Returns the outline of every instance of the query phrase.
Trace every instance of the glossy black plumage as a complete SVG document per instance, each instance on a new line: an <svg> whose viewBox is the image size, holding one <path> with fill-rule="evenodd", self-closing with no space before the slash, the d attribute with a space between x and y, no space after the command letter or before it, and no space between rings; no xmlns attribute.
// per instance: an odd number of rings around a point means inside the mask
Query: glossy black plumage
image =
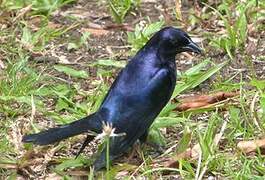
<svg viewBox="0 0 265 180"><path fill-rule="evenodd" d="M166 27L155 34L147 43L129 62L125 68L121 70L111 87L97 112L87 117L67 125L54 128L36 134L23 136L23 142L30 142L41 145L50 144L75 135L87 132L89 130L101 133L102 125L102 121L111 123L116 129L115 133L126 133L126 136L116 137L111 140L110 153L111 160L121 155L138 139L145 139L148 129L154 120L169 100L173 92L176 81L176 73L175 54L186 51L201 52L198 47L190 38L186 33L179 29L171 27ZM98 169L105 166L105 152L103 151L100 156L95 162L95 168Z"/></svg>

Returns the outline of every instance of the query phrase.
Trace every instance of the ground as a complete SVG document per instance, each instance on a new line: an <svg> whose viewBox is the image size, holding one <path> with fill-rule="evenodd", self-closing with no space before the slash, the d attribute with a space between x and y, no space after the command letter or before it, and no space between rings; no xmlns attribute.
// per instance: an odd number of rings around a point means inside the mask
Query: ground
<svg viewBox="0 0 265 180"><path fill-rule="evenodd" d="M58 6L44 6L39 0L29 1L1 1L0 22L0 66L1 70L0 87L0 129L0 177L4 178L37 179L86 178L90 177L101 178L129 179L133 178L189 179L213 178L218 179L247 179L251 177L264 178L265 173L264 156L265 102L265 59L264 2L252 0L248 2L206 1L206 4L195 1L169 1L143 0L138 4L131 6L122 24L117 23L111 14L109 1L58 1ZM205 50L202 55L184 53L175 57L178 69L176 94L154 123L150 131L149 140L163 145L164 152L160 155L153 147L138 145L116 161L110 171L94 172L89 168L100 140L91 143L79 158L75 157L86 135L74 137L57 144L43 147L21 143L22 135L36 132L54 126L71 122L96 111L108 89L119 71L135 52L151 35L143 31L156 31L163 26L175 26L183 29ZM189 108L180 110L183 104ZM138 29L142 30L142 35L137 34ZM186 104L185 98L192 97ZM133 35L131 41L128 34ZM220 93L222 97L219 101Z"/></svg>

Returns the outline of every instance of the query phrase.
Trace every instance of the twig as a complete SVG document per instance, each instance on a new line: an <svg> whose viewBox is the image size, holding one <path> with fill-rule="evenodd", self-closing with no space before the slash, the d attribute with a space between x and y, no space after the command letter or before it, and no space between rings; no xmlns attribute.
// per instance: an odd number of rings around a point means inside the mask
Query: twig
<svg viewBox="0 0 265 180"><path fill-rule="evenodd" d="M198 180L199 178L201 165L202 157L202 151L200 151L199 154L198 165L196 171L195 180Z"/></svg>
<svg viewBox="0 0 265 180"><path fill-rule="evenodd" d="M261 130L261 128L258 122L258 120L256 116L255 115L255 105L257 101L258 97L259 98L258 94L259 96L259 92L256 92L254 96L252 102L251 100L250 109L251 115L253 118L254 124L257 126L258 130Z"/></svg>

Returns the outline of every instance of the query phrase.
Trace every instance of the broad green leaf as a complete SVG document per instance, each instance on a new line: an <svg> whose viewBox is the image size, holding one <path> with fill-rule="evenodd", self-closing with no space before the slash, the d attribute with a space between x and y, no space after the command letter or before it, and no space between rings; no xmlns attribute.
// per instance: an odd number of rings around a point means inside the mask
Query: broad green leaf
<svg viewBox="0 0 265 180"><path fill-rule="evenodd" d="M121 68L125 67L126 63L126 61L118 61L110 59L101 59L96 62L92 64L94 65L107 66L112 66L116 67Z"/></svg>
<svg viewBox="0 0 265 180"><path fill-rule="evenodd" d="M124 20L124 18L128 11L130 10L131 6L131 0L122 0L124 1L116 0L108 0L108 2L111 12L112 16L117 23L122 23Z"/></svg>
<svg viewBox="0 0 265 180"><path fill-rule="evenodd" d="M51 88L47 87L40 87L39 89L35 90L32 92L34 95L41 96L45 96L54 95L54 94Z"/></svg>
<svg viewBox="0 0 265 180"><path fill-rule="evenodd" d="M197 74L210 63L210 59L208 58L206 59L202 62L192 67L185 72L184 75L189 76L195 75Z"/></svg>
<svg viewBox="0 0 265 180"><path fill-rule="evenodd" d="M142 32L145 37L149 37L150 36L159 30L160 30L164 23L164 21L157 21L159 22L152 23L144 28Z"/></svg>
<svg viewBox="0 0 265 180"><path fill-rule="evenodd" d="M178 143L176 151L176 154L180 154L182 153L188 148L192 137L192 133L188 127L186 127L184 131L183 135L181 139Z"/></svg>
<svg viewBox="0 0 265 180"><path fill-rule="evenodd" d="M195 88L197 86L209 78L216 73L228 63L227 61L213 67L206 71L202 74L198 75L197 76L188 78L188 81L186 82L178 82L173 93L172 98L172 99L179 95L181 93L186 90Z"/></svg>
<svg viewBox="0 0 265 180"><path fill-rule="evenodd" d="M31 43L32 37L32 35L30 30L25 26L23 29L22 33L21 42L25 45L33 44Z"/></svg>
<svg viewBox="0 0 265 180"><path fill-rule="evenodd" d="M198 77L199 78L196 78L192 84L191 88L194 88L209 78L222 69L228 62L229 61L226 61L213 67L206 71L203 75Z"/></svg>
<svg viewBox="0 0 265 180"><path fill-rule="evenodd" d="M177 107L176 103L173 103L169 102L166 107L163 108L159 115L161 117L167 116L171 113L169 112L173 112L171 111L173 110Z"/></svg>
<svg viewBox="0 0 265 180"><path fill-rule="evenodd" d="M247 18L243 10L238 20L238 28L240 32L239 34L242 42L245 42L246 40L248 30L247 29Z"/></svg>
<svg viewBox="0 0 265 180"><path fill-rule="evenodd" d="M58 111L60 111L69 107L69 105L64 99L60 98L59 99L58 101L57 101L55 109Z"/></svg>
<svg viewBox="0 0 265 180"><path fill-rule="evenodd" d="M62 65L55 65L54 67L57 71L62 72L70 76L80 78L88 78L88 75L86 71L82 70L76 70L70 67Z"/></svg>
<svg viewBox="0 0 265 180"><path fill-rule="evenodd" d="M69 51L73 49L78 49L79 47L79 45L77 43L71 42L69 44L68 42L67 50Z"/></svg>
<svg viewBox="0 0 265 180"><path fill-rule="evenodd" d="M164 145L166 144L165 140L163 136L160 132L159 129L153 128L151 128L148 135L148 139L152 142L158 143L159 144Z"/></svg>
<svg viewBox="0 0 265 180"><path fill-rule="evenodd" d="M59 96L65 96L72 91L71 90L66 84L60 84L52 88L54 90L52 92L58 95Z"/></svg>
<svg viewBox="0 0 265 180"><path fill-rule="evenodd" d="M61 115L55 112L45 112L47 116L48 116L56 122L56 123L61 124L66 124L70 123L79 119L79 116L78 118L72 114L70 115Z"/></svg>
<svg viewBox="0 0 265 180"><path fill-rule="evenodd" d="M113 166L111 168L109 172L109 174L111 178L111 179L115 179L115 177L117 174L118 173L124 171L128 171L126 172L133 171L138 167L138 166L130 164L127 164L131 162L128 162L128 163L124 163Z"/></svg>
<svg viewBox="0 0 265 180"><path fill-rule="evenodd" d="M15 101L19 103L24 103L30 106L32 105L31 98L31 96L17 96L19 97L15 96L0 96L0 102L3 101ZM42 110L43 106L43 102L41 100L37 99L35 99L34 102L37 108L41 108Z"/></svg>
<svg viewBox="0 0 265 180"><path fill-rule="evenodd" d="M179 124L179 123L187 121L187 119L186 118L176 117L158 117L154 122L152 125L152 128L161 128L170 127L174 125Z"/></svg>
<svg viewBox="0 0 265 180"><path fill-rule="evenodd" d="M251 85L256 87L257 89L261 90L265 90L265 80L262 80L252 79L250 83Z"/></svg>
<svg viewBox="0 0 265 180"><path fill-rule="evenodd" d="M236 121L240 121L240 109L235 107L231 107L230 109L229 107L229 113L231 120Z"/></svg>
<svg viewBox="0 0 265 180"><path fill-rule="evenodd" d="M62 171L66 169L72 167L70 168L76 167L80 167L84 165L81 159L77 158L78 159L71 159L63 161L62 163L56 166L56 170Z"/></svg>
<svg viewBox="0 0 265 180"><path fill-rule="evenodd" d="M150 38L152 34L160 30L162 27L164 23L164 21L160 21L155 23L147 24L143 29L138 23L135 27L135 31L133 32L129 32L127 33L128 37L128 43L132 46L131 51L133 53L137 52L141 47L143 47Z"/></svg>

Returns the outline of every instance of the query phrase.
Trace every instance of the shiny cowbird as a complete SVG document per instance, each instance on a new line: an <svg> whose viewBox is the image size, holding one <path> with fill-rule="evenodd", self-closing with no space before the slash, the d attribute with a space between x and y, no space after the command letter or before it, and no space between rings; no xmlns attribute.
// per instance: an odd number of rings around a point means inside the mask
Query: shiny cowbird
<svg viewBox="0 0 265 180"><path fill-rule="evenodd" d="M57 142L70 137L90 131L98 133L102 133L102 126L103 122L112 124L115 129L115 133L124 133L124 136L111 137L110 146L110 161L121 155L138 140L145 141L149 128L155 119L170 99L176 83L176 70L175 57L177 53L186 52L190 52L201 53L200 49L183 30L172 27L165 27L159 31L146 43L120 72L105 97L98 111L84 118L69 124L49 129L36 134L25 135L22 141L28 143L29 142L40 145L45 145ZM105 156L106 150L103 150L94 163L95 169L99 169L105 166L106 161ZM82 149L94 138L89 135L83 145Z"/></svg>

